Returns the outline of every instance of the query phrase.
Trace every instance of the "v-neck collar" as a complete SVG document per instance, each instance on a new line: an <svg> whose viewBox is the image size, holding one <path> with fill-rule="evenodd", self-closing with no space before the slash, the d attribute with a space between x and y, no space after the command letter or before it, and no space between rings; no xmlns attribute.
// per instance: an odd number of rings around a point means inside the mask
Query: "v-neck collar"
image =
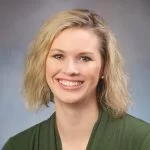
<svg viewBox="0 0 150 150"><path fill-rule="evenodd" d="M96 122L94 126L88 142L86 150L92 150L96 149L96 148L99 143L99 141L101 141L105 125L107 121L107 112L104 110L102 110L100 115L99 116L97 121ZM54 114L54 128L53 128L55 131L55 138L56 150L62 150L62 146L61 141L56 125L56 114Z"/></svg>

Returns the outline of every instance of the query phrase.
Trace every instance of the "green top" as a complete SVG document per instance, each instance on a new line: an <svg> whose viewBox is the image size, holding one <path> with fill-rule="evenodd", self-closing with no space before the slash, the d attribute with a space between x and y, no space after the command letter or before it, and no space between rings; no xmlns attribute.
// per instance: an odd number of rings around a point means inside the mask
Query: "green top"
<svg viewBox="0 0 150 150"><path fill-rule="evenodd" d="M127 114L123 117L119 119L117 119L113 117L107 111L103 111L101 116L94 125L92 133L87 146L87 150L150 150L150 124L147 123L141 120ZM2 150L61 150L61 141L58 133L56 128L55 113L48 119L20 133L9 139L5 145L4 146Z"/></svg>

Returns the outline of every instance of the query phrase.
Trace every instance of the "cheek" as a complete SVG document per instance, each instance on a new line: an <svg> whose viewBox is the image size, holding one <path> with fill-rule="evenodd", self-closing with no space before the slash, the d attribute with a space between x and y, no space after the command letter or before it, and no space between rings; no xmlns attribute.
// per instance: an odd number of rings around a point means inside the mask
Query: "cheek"
<svg viewBox="0 0 150 150"><path fill-rule="evenodd" d="M56 67L54 66L56 66L54 62L49 58L47 58L46 63L46 73L48 74L52 72L53 72L53 71Z"/></svg>
<svg viewBox="0 0 150 150"><path fill-rule="evenodd" d="M88 78L92 81L90 82L96 82L97 83L98 82L100 77L102 73L101 68L101 66L96 65L94 66L88 67L88 70L87 68L85 72L87 77Z"/></svg>
<svg viewBox="0 0 150 150"><path fill-rule="evenodd" d="M47 82L51 83L49 82L53 80L51 79L56 76L60 70L60 65L54 61L50 59L46 61L46 70L45 68L46 72L46 78Z"/></svg>
<svg viewBox="0 0 150 150"><path fill-rule="evenodd" d="M88 66L87 69L88 67L88 72L91 74L93 74L93 76L99 76L101 74L102 70L102 65L99 61L99 63L95 63Z"/></svg>
<svg viewBox="0 0 150 150"><path fill-rule="evenodd" d="M96 67L93 71L93 76L95 79L95 80L99 81L99 79L102 73L101 68L99 65L98 67Z"/></svg>

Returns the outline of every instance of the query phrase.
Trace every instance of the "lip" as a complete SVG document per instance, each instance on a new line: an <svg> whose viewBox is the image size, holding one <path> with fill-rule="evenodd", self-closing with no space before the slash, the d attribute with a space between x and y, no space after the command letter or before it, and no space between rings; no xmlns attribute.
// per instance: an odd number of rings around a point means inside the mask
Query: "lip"
<svg viewBox="0 0 150 150"><path fill-rule="evenodd" d="M70 81L75 82L83 82L85 81L80 79L74 78L56 78L56 80L64 80L69 81L72 82Z"/></svg>
<svg viewBox="0 0 150 150"><path fill-rule="evenodd" d="M56 80L58 84L62 89L71 91L72 90L79 90L83 85L84 81L82 80L70 79L66 79L62 78L64 79L60 78ZM81 84L80 85L72 86L62 85L64 84L60 83L60 80L64 81L75 82L81 82Z"/></svg>

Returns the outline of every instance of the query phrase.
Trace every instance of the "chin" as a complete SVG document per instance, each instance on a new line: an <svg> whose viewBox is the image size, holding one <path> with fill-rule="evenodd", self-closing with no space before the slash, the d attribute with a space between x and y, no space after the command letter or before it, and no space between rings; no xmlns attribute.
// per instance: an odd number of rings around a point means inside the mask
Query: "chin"
<svg viewBox="0 0 150 150"><path fill-rule="evenodd" d="M63 98L63 99L61 98L63 97L54 99L61 103L67 104L71 104L74 105L82 103L84 100L82 100L86 98L77 98L77 95L74 99L73 96L71 96L67 97L69 96Z"/></svg>

